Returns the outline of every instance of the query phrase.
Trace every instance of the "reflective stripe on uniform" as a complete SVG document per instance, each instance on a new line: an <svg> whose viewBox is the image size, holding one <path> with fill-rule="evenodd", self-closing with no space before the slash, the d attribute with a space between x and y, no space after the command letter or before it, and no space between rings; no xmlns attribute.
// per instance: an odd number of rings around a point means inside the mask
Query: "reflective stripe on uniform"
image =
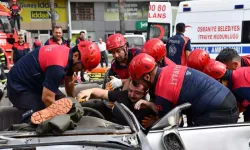
<svg viewBox="0 0 250 150"><path fill-rule="evenodd" d="M1 83L7 82L7 79L3 79L5 80L1 80Z"/></svg>
<svg viewBox="0 0 250 150"><path fill-rule="evenodd" d="M4 53L0 53L0 56L4 56Z"/></svg>

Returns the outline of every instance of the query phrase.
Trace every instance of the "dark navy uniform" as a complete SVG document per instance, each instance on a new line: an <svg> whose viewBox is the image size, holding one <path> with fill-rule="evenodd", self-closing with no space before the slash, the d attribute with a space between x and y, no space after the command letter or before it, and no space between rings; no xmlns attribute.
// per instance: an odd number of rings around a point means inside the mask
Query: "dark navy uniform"
<svg viewBox="0 0 250 150"><path fill-rule="evenodd" d="M13 49L13 60L15 64L20 58L21 58L27 54L28 54L28 53L30 50L29 45L27 43L23 43L21 46L20 43L14 43L13 46L12 51Z"/></svg>
<svg viewBox="0 0 250 150"><path fill-rule="evenodd" d="M19 12L21 11L21 7L20 6L16 4L12 4L10 8L13 21L14 26L15 26L15 22L17 22L18 29L20 32L20 16Z"/></svg>
<svg viewBox="0 0 250 150"><path fill-rule="evenodd" d="M51 45L47 45L49 46L44 46L39 49L36 49L26 55L26 57L18 61L11 69L8 74L7 88L8 96L13 105L19 109L37 111L42 109L46 107L42 101L42 96L43 86L56 94L56 100L65 96L58 90L59 86L64 80L65 76L72 76L73 72L69 70L72 57L72 55L69 48L65 46Z"/></svg>
<svg viewBox="0 0 250 150"><path fill-rule="evenodd" d="M154 84L155 102L158 108L160 117L163 116L176 106L180 105L187 102L192 104L192 120L196 125L200 125L218 123L223 120L223 123L228 122L237 122L238 117L237 108L237 104L235 98L228 88L224 86L217 81L206 75L196 70L183 66L178 65L174 65L158 69L157 74L155 78ZM226 117L220 114L220 111L222 111L227 115ZM227 116L230 116L228 120ZM234 120L231 119L234 117ZM217 118L213 116L219 117ZM223 103L226 102L226 104Z"/></svg>
<svg viewBox="0 0 250 150"><path fill-rule="evenodd" d="M243 105L243 106L246 110L245 109L244 115L245 121L249 121L250 119L250 82L250 68L248 67L242 67L236 70L232 71L231 70L231 74L229 80L229 84L228 88L232 91L236 98L239 103Z"/></svg>
<svg viewBox="0 0 250 150"><path fill-rule="evenodd" d="M66 40L62 38L62 42L63 43L59 44L55 38L53 37L51 38L50 39L46 41L44 45L59 45L63 45L68 46L68 44L67 40Z"/></svg>
<svg viewBox="0 0 250 150"><path fill-rule="evenodd" d="M183 34L179 33L174 36L169 38L167 41L166 47L167 53L167 57L175 63L175 64L180 65L186 65L186 50L191 51L191 43L190 39L184 36Z"/></svg>
<svg viewBox="0 0 250 150"><path fill-rule="evenodd" d="M77 38L75 42L77 46L80 42L85 41L85 40L80 39L82 38Z"/></svg>
<svg viewBox="0 0 250 150"><path fill-rule="evenodd" d="M120 65L120 63L114 60L111 65L111 68L109 72L109 76L117 76L121 79L128 79L129 77L128 69L128 65L125 66ZM129 64L132 59L138 54L141 52L137 49L131 49L129 50L128 51L128 64Z"/></svg>

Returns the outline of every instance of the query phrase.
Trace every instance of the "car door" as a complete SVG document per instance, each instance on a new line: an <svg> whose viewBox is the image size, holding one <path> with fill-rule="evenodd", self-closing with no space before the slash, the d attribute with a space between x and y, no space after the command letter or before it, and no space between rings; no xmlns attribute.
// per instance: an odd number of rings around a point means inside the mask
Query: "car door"
<svg viewBox="0 0 250 150"><path fill-rule="evenodd" d="M179 128L179 133L181 137L186 148L186 149L195 150L250 150L250 123L242 123L240 124L235 124L223 125L211 126L183 128Z"/></svg>

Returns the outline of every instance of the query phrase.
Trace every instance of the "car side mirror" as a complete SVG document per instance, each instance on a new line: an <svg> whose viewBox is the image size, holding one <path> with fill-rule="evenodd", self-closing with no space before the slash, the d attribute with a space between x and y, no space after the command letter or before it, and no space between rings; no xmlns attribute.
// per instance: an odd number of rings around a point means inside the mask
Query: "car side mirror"
<svg viewBox="0 0 250 150"><path fill-rule="evenodd" d="M180 119L181 115L181 113L182 111L191 107L191 104L189 103L184 103L184 104L177 106L173 109L167 114L163 117L157 122L154 124L150 130L161 130L165 128L170 126L172 127L176 126L178 127L181 121Z"/></svg>
<svg viewBox="0 0 250 150"><path fill-rule="evenodd" d="M186 150L185 146L176 127L174 127L170 126L170 127L164 129L164 131L162 139L163 144L165 148L165 149L170 150Z"/></svg>

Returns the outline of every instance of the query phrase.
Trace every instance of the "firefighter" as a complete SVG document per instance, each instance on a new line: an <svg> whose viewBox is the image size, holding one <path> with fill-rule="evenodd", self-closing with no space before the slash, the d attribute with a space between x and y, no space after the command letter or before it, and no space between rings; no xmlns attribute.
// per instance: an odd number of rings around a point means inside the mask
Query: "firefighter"
<svg viewBox="0 0 250 150"><path fill-rule="evenodd" d="M243 112L244 116L244 121L250 121L250 91L249 93L250 87L250 67L242 67L238 69L234 70L227 70L227 66L224 64L218 61L211 60L207 66L205 67L204 72L205 73L217 80L218 80L224 85L230 89L234 94L238 102L239 108L243 108L246 110Z"/></svg>
<svg viewBox="0 0 250 150"><path fill-rule="evenodd" d="M245 67L250 66L250 55L243 56L239 56L239 55L235 49L227 48L225 49L224 49L220 52L216 58L216 60L221 62L225 64L227 67L227 69L234 70L241 67Z"/></svg>
<svg viewBox="0 0 250 150"><path fill-rule="evenodd" d="M17 22L18 30L19 32L20 30L20 22L21 16L20 15L21 11L21 7L18 5L16 0L13 0L13 4L10 6L11 14L11 18L12 16L14 27L16 22Z"/></svg>
<svg viewBox="0 0 250 150"><path fill-rule="evenodd" d="M159 118L168 113L173 107L186 103L191 103L192 105L191 110L192 108L192 121L195 126L206 125L220 124L229 123L236 123L238 119L238 115L237 106L236 100L233 94L229 89L222 85L218 82L205 74L194 69L179 65L165 66L167 67L160 68L157 66L154 58L147 54L143 53L136 56L131 62L129 66L129 73L134 85L141 84L146 88L150 88L154 89L156 97L154 101L158 109Z"/></svg>
<svg viewBox="0 0 250 150"><path fill-rule="evenodd" d="M41 47L41 43L39 39L38 38L38 37L33 38L35 39L33 46L33 50L37 48L40 48Z"/></svg>
<svg viewBox="0 0 250 150"><path fill-rule="evenodd" d="M180 65L186 65L188 57L190 53L191 49L191 42L189 38L184 36L185 28L185 24L183 23L178 23L176 26L176 32L177 32L175 36L170 37L167 41L166 46L167 53L167 57L175 63L175 64Z"/></svg>
<svg viewBox="0 0 250 150"><path fill-rule="evenodd" d="M77 46L80 42L87 40L85 38L85 33L86 32L82 31L81 30L80 35L76 40L75 42Z"/></svg>
<svg viewBox="0 0 250 150"><path fill-rule="evenodd" d="M149 40L143 45L141 52L144 53L146 53L153 57L156 61L159 67L164 67L170 65L175 65L175 63L166 57L166 50L164 44L161 40L156 38L153 38Z"/></svg>
<svg viewBox="0 0 250 150"><path fill-rule="evenodd" d="M54 44L59 45L63 45L68 46L68 44L67 39L66 41L63 37L63 31L61 26L57 25L53 27L52 32L53 37L52 37L48 40L46 41L44 45L52 45Z"/></svg>
<svg viewBox="0 0 250 150"><path fill-rule="evenodd" d="M14 43L12 48L13 52L13 60L14 64L18 62L18 60L22 58L24 56L29 53L30 49L28 44L24 42L23 36L24 35L20 34L18 36L18 42Z"/></svg>
<svg viewBox="0 0 250 150"><path fill-rule="evenodd" d="M200 49L196 49L192 51L189 56L187 62L187 66L194 69L198 70L202 72L207 64L209 63L210 57L208 53L204 50Z"/></svg>
<svg viewBox="0 0 250 150"><path fill-rule="evenodd" d="M113 90L121 87L129 80L127 80L129 77L128 70L128 66L133 57L140 53L141 52L137 49L128 49L127 44L126 46L126 41L123 35L119 34L114 34L110 36L109 36L107 40L106 41L106 45L107 49L112 55L114 59L111 64L111 68L109 72L109 76L118 76L116 77L118 78L114 77L110 82Z"/></svg>
<svg viewBox="0 0 250 150"><path fill-rule="evenodd" d="M157 63L159 67L164 67L170 65L176 65L175 63L168 58L166 56L166 51L164 43L159 39L155 38L153 38L149 40L143 45L141 52L144 53L145 53L153 57ZM153 100L155 97L155 95L152 89L149 90L150 96L150 98Z"/></svg>
<svg viewBox="0 0 250 150"><path fill-rule="evenodd" d="M18 63L12 67L8 74L7 86L7 90L8 96L13 105L21 111L23 121L27 121L33 113L32 123L38 124L57 115L63 112L66 113L70 108L67 106L71 105L68 99L64 99L60 102L54 101L66 96L58 89L61 83L65 83L65 89L69 97L74 97L74 84L73 73L77 71L81 71L90 70L94 68L99 64L100 60L100 52L98 46L94 43L86 41L71 49L66 46L60 45L47 45L42 47L31 52L25 57L18 61L21 63ZM52 107L54 111L58 113L51 112ZM64 112L63 108L64 106L66 110ZM40 111L37 113L34 112Z"/></svg>

